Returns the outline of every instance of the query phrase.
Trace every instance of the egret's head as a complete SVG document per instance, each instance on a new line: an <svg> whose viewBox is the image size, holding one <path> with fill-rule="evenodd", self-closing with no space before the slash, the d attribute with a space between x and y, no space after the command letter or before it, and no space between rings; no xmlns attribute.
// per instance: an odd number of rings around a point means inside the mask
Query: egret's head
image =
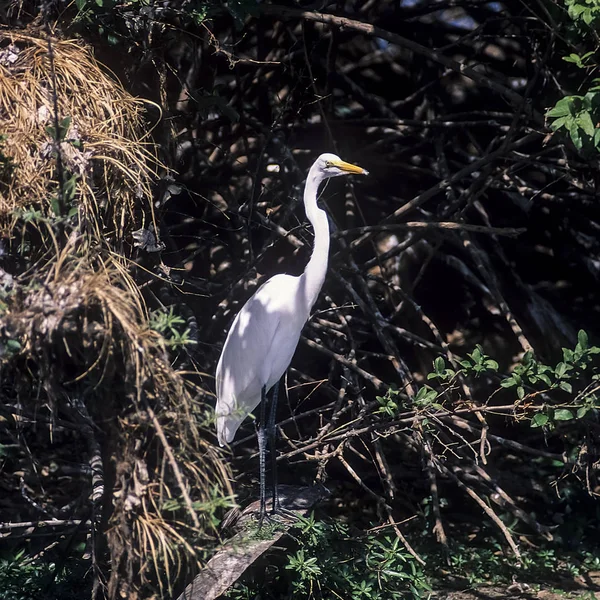
<svg viewBox="0 0 600 600"><path fill-rule="evenodd" d="M325 178L337 177L338 176L353 174L368 175L368 171L358 166L345 162L336 155L329 153L321 154L316 162L316 166Z"/></svg>

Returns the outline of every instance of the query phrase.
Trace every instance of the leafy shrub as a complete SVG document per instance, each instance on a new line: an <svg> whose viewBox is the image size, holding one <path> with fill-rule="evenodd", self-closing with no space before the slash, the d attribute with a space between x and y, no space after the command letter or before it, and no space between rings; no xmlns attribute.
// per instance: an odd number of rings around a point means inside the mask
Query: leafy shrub
<svg viewBox="0 0 600 600"><path fill-rule="evenodd" d="M581 55L573 52L562 58L565 62L575 65L582 73L580 88L588 90L581 94L567 95L561 99L546 113L551 129L569 136L576 149L587 156L600 151L600 89L600 77L592 78L590 82L588 78L596 72L597 64L594 58L597 52L595 35L589 33L600 24L600 0L566 0L567 14L573 21L576 31L571 33L575 42L589 50ZM562 22L568 30L572 24Z"/></svg>
<svg viewBox="0 0 600 600"><path fill-rule="evenodd" d="M295 546L289 550L280 569L271 563L261 575L266 579L259 582L257 570L252 572L253 579L237 583L228 596L229 600L276 599L311 597L317 600L338 600L340 596L356 599L372 600L415 599L426 598L430 589L427 577L413 556L407 552L396 535L385 528L361 534L342 521L316 519L312 514L308 519L302 519L294 538Z"/></svg>

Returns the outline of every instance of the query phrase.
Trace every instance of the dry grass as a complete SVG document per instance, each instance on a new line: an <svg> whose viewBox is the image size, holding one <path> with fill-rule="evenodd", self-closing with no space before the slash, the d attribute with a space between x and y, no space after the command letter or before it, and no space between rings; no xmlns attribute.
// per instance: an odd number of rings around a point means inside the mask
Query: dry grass
<svg viewBox="0 0 600 600"><path fill-rule="evenodd" d="M115 257L91 259L83 237L72 236L57 258L22 282L2 321L4 336L19 341L21 348L19 356L4 360L4 378L30 377L28 386L22 380L18 389L29 392L41 382L42 394L17 398L21 406L34 412L44 406L49 407L51 415L64 417L72 407L72 398L82 398L92 419L102 428L107 454L115 463L116 481L112 494L104 500L115 505L107 534L112 564L121 565L121 569L113 569L109 587L111 597L118 593L134 594L134 588L152 582L166 588L190 560L198 562L198 540L204 539L211 526L209 520L192 506L192 502L205 503L214 498L215 488L228 488L228 474L218 454L203 434L204 422L203 407L195 399L193 387L171 367L163 338L148 326L144 306L134 284ZM175 499L178 508L165 512L164 505Z"/></svg>
<svg viewBox="0 0 600 600"><path fill-rule="evenodd" d="M95 227L97 235L105 235L111 230L117 239L127 233L140 200L151 197L150 185L156 161L143 119L144 103L127 93L108 72L96 62L90 50L78 41L54 39L52 44L59 120L70 118L70 124L60 144L67 179L77 176L74 203L78 208L80 218ZM52 216L51 197L58 195L56 145L50 127L54 127L54 98L47 38L41 33L0 30L0 133L5 136L1 152L12 161L10 181L0 181L0 232L10 232L20 211L35 206L46 216Z"/></svg>
<svg viewBox="0 0 600 600"><path fill-rule="evenodd" d="M152 174L157 161L143 120L143 102L131 96L95 62L91 51L76 41L52 40L60 118L70 117L70 126L60 146L67 177L77 176L75 192L70 198L70 218L55 214L52 201L58 191L55 144L47 127L52 125L53 96L47 40L38 34L0 31L0 132L5 136L0 149L9 162L0 163L0 234L12 239L0 278L0 347L12 349L0 355L2 404L0 433L16 441L19 471L2 470L3 487L13 492L15 512L8 520L24 520L18 473L31 474L30 497L56 515L70 502L68 517L88 524L94 531L94 569L99 587L110 597L142 597L151 589L164 595L187 566L200 563L198 552L215 531L209 506L224 490L231 495L228 469L208 439L209 411L201 402L192 382L173 367L165 339L150 327L143 295L131 274L131 260L123 256L126 236L147 215L152 216ZM37 472L50 455L59 466L74 461L88 464L87 477L71 478L67 491L60 478L37 486ZM104 493L96 494L95 482L103 486ZM27 518L40 518L34 510Z"/></svg>

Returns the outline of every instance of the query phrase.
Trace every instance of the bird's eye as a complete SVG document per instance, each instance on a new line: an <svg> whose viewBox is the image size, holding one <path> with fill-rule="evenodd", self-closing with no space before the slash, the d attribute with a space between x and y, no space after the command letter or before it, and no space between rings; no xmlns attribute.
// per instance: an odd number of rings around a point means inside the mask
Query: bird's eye
<svg viewBox="0 0 600 600"><path fill-rule="evenodd" d="M328 168L329 168L333 166L331 162L330 161L326 161L325 165L327 169Z"/></svg>

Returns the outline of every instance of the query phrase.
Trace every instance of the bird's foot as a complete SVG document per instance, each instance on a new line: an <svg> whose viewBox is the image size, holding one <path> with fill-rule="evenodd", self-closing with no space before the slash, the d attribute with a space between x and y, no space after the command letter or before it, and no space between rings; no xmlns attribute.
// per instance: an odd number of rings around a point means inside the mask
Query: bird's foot
<svg viewBox="0 0 600 600"><path fill-rule="evenodd" d="M279 517L277 513L270 512L268 513L260 514L258 517L258 531L260 531L265 527L276 529L283 523L283 519Z"/></svg>
<svg viewBox="0 0 600 600"><path fill-rule="evenodd" d="M291 521L295 521L298 519L298 515L293 511L284 508L280 505L276 505L268 512L260 513L258 517L258 529L261 530L265 526L277 527L278 526Z"/></svg>
<svg viewBox="0 0 600 600"><path fill-rule="evenodd" d="M281 506L280 502L276 502L273 507L271 511L271 515L280 517L286 520L298 520L298 514L292 510L289 510Z"/></svg>

